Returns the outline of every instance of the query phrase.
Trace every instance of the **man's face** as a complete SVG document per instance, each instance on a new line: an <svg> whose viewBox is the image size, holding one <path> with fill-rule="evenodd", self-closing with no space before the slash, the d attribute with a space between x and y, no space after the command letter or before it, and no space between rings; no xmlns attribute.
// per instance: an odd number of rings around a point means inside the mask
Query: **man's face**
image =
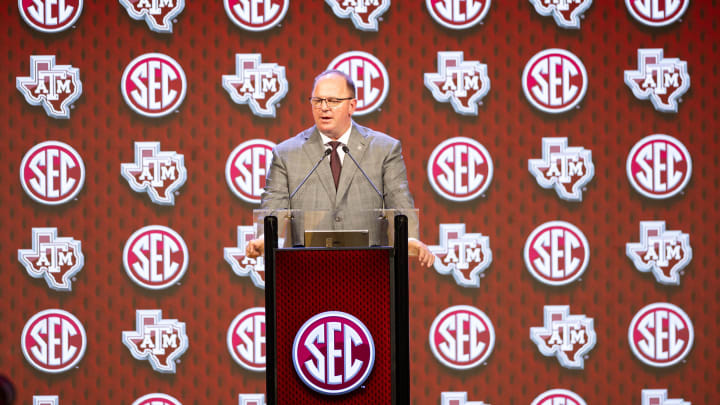
<svg viewBox="0 0 720 405"><path fill-rule="evenodd" d="M351 126L351 117L355 110L357 101L354 99L344 101L337 106L333 108L324 103L317 107L312 107L313 118L319 131L331 138L337 139ZM327 98L346 98L354 96L347 87L345 80L342 76L335 74L329 74L319 79L316 84L313 90L312 97Z"/></svg>

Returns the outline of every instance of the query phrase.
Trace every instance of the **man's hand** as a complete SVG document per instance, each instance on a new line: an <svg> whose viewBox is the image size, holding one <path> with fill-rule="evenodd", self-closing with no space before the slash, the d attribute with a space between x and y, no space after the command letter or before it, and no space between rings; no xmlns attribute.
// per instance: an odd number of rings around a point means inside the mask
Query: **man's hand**
<svg viewBox="0 0 720 405"><path fill-rule="evenodd" d="M408 238L408 256L417 256L420 264L425 267L429 267L435 262L435 257L424 243L418 240L413 238Z"/></svg>
<svg viewBox="0 0 720 405"><path fill-rule="evenodd" d="M247 243L246 248L245 256L249 258L254 259L260 256L264 253L264 240L265 239L261 238L251 240Z"/></svg>

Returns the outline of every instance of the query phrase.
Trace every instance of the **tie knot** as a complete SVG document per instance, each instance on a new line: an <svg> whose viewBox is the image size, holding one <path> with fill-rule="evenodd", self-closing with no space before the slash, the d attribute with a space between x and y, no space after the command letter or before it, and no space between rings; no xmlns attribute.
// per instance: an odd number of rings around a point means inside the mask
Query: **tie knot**
<svg viewBox="0 0 720 405"><path fill-rule="evenodd" d="M333 151L336 151L339 146L343 144L342 143L338 141L331 141L327 144L329 144L329 146L333 148Z"/></svg>

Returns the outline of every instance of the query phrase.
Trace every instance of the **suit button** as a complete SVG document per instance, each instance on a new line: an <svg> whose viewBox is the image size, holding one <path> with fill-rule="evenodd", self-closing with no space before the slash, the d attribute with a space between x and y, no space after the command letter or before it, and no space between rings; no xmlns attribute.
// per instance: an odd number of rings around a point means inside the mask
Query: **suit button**
<svg viewBox="0 0 720 405"><path fill-rule="evenodd" d="M335 218L336 223L337 222L341 222L342 220L342 218L338 216L338 217Z"/></svg>

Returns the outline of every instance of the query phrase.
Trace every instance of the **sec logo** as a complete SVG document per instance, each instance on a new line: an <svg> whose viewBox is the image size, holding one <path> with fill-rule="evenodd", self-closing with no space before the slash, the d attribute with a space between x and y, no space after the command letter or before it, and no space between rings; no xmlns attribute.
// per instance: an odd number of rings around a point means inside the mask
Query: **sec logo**
<svg viewBox="0 0 720 405"><path fill-rule="evenodd" d="M430 184L437 193L448 200L459 202L472 200L485 192L489 186L493 175L493 163L489 153L483 145L473 139L464 137L455 137L444 141L434 149L428 161L427 172Z"/></svg>
<svg viewBox="0 0 720 405"><path fill-rule="evenodd" d="M637 192L646 197L654 199L665 199L675 196L683 190L690 180L692 173L692 159L686 147L678 140L672 136L661 134L653 134L642 139L634 145L628 156L626 166L626 172L631 185Z"/></svg>
<svg viewBox="0 0 720 405"><path fill-rule="evenodd" d="M47 309L36 314L27 321L22 332L21 343L22 351L26 359L34 368L47 373L61 373L74 367L84 356L87 344L86 332L82 324L72 313L59 309Z"/></svg>
<svg viewBox="0 0 720 405"><path fill-rule="evenodd" d="M636 358L650 366L659 368L672 366L685 359L693 346L694 338L694 330L692 322L686 313L678 307L669 303L653 303L641 309L632 319L628 332L629 343L632 351Z"/></svg>
<svg viewBox="0 0 720 405"><path fill-rule="evenodd" d="M543 112L555 114L564 112L573 108L584 98L588 83L588 76L582 61L575 55L568 51L561 49L546 49L533 56L525 66L522 77L522 85L525 96L532 105Z"/></svg>
<svg viewBox="0 0 720 405"><path fill-rule="evenodd" d="M553 286L566 285L578 279L586 270L590 256L589 244L584 234L575 225L562 221L550 221L539 226L529 235L524 248L524 259L527 269L534 278L545 284Z"/></svg>
<svg viewBox="0 0 720 405"><path fill-rule="evenodd" d="M189 258L188 248L181 236L173 230L167 227L156 225L151 225L139 229L127 240L123 252L123 264L126 272L133 282L142 287L153 290L164 289L178 283L185 273L187 269Z"/></svg>
<svg viewBox="0 0 720 405"><path fill-rule="evenodd" d="M433 19L438 23L447 28L459 30L469 28L477 24L484 19L490 7L491 0L426 0L426 5L429 12Z"/></svg>
<svg viewBox="0 0 720 405"><path fill-rule="evenodd" d="M187 81L183 68L172 58L160 53L147 53L136 58L125 68L121 81L121 91L124 99L128 106L137 113L147 117L159 117L167 115L176 110L186 97Z"/></svg>
<svg viewBox="0 0 720 405"><path fill-rule="evenodd" d="M253 371L265 371L266 365L266 354L265 307L255 307L244 311L234 318L228 330L226 342L229 351L234 360L241 366L246 369Z"/></svg>
<svg viewBox="0 0 720 405"><path fill-rule="evenodd" d="M249 203L258 205L261 201L261 195L265 186L265 179L269 169L272 159L272 150L276 145L272 142L262 139L253 139L245 142L239 145L233 150L228 158L225 170L226 181L231 190L236 196Z"/></svg>
<svg viewBox="0 0 720 405"><path fill-rule="evenodd" d="M65 203L76 197L83 187L85 179L85 166L79 153L69 145L58 141L46 141L36 145L26 153L21 163L19 172L21 184L27 195L37 202L46 205L57 205Z"/></svg>
<svg viewBox="0 0 720 405"><path fill-rule="evenodd" d="M297 333L293 343L292 358L297 375L309 388L321 394L330 395L339 395L351 392L364 383L373 369L375 357L375 344L367 327L357 318L347 313L336 311L329 311L315 315L304 323Z"/></svg>
<svg viewBox="0 0 720 405"><path fill-rule="evenodd" d="M181 402L169 395L161 393L152 393L143 396L134 401L132 405L182 405Z"/></svg>
<svg viewBox="0 0 720 405"><path fill-rule="evenodd" d="M389 88L389 76L385 67L380 60L371 54L360 51L350 51L342 54L335 58L327 67L328 70L339 70L349 75L356 85L356 89L357 107L353 115L364 115L379 109L382 104L386 99Z"/></svg>
<svg viewBox="0 0 720 405"><path fill-rule="evenodd" d="M665 26L671 24L681 18L684 14L691 0L625 0L626 7L633 18L642 24L653 27Z"/></svg>
<svg viewBox="0 0 720 405"><path fill-rule="evenodd" d="M290 0L223 0L225 10L231 21L239 27L249 31L265 31L279 24L283 19L288 9Z"/></svg>
<svg viewBox="0 0 720 405"><path fill-rule="evenodd" d="M475 367L487 360L493 350L495 341L495 331L490 319L480 310L471 306L463 305L457 305L446 309L435 318L429 331L429 341L430 347L436 359L449 368L463 370Z"/></svg>
<svg viewBox="0 0 720 405"><path fill-rule="evenodd" d="M56 33L68 29L77 21L81 14L83 6L83 0L18 0L18 8L23 19L31 28L44 33Z"/></svg>
<svg viewBox="0 0 720 405"><path fill-rule="evenodd" d="M531 405L586 405L586 402L574 392L564 389L554 389L547 391L535 398Z"/></svg>

